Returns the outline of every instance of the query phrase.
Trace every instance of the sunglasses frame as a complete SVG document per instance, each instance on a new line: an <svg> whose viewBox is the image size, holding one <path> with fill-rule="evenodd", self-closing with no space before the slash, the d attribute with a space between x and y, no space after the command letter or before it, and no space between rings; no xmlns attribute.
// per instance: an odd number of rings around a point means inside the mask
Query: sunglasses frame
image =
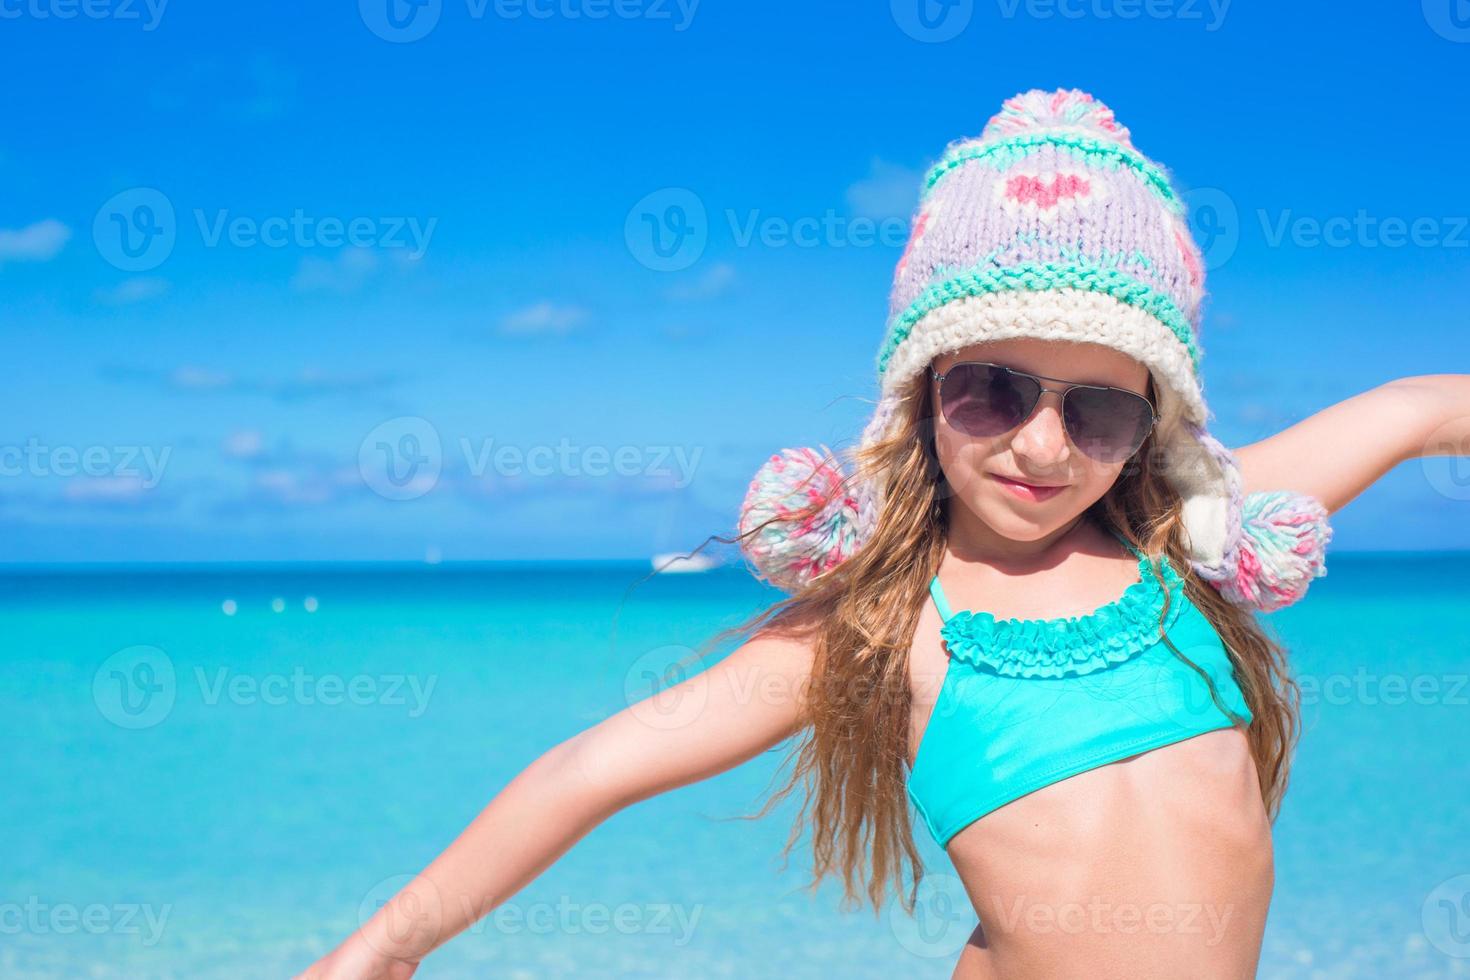
<svg viewBox="0 0 1470 980"><path fill-rule="evenodd" d="M1061 394L1063 427L1069 442L1077 445L1066 425L1065 404L1068 393L1077 388L1118 391L1141 401L1149 407L1149 427L1140 443L1124 460L1135 454L1147 440L1161 420L1152 401L1140 393L1115 386L1067 382L1063 379L1037 375L994 362L978 361L957 361L941 374L931 362L929 369L931 376L938 384L937 406L940 412L944 412L943 384L948 375L961 365L968 365L997 368L1010 374L1030 379L1036 382L1040 390L1034 403L1024 417L1004 432L1011 432L1023 425L1034 415L1045 393L1050 391ZM1061 388L1047 388L1042 381L1059 381L1066 385Z"/></svg>

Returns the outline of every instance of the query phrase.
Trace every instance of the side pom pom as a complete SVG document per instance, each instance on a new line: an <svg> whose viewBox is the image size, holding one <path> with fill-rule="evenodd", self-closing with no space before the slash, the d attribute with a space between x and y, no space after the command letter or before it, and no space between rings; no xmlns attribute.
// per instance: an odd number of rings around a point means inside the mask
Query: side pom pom
<svg viewBox="0 0 1470 980"><path fill-rule="evenodd" d="M810 581L840 564L861 547L868 515L865 495L855 488L839 462L824 448L820 451L812 448L786 449L772 456L753 477L740 511L741 548L761 578L792 594Z"/></svg>
<svg viewBox="0 0 1470 980"><path fill-rule="evenodd" d="M1292 604L1304 596L1312 580L1326 575L1325 549L1332 535L1326 507L1314 497L1292 492L1254 492L1246 496L1242 505L1240 538L1233 572L1228 578L1211 583L1228 599L1235 604L1267 612Z"/></svg>
<svg viewBox="0 0 1470 980"><path fill-rule="evenodd" d="M1002 139L1025 133L1059 129L1084 131L1094 136L1132 148L1129 130L1115 121L1111 110L1088 93L1075 89L1060 89L1053 91L1033 89L1006 100L1001 110L989 120L981 136L982 141Z"/></svg>

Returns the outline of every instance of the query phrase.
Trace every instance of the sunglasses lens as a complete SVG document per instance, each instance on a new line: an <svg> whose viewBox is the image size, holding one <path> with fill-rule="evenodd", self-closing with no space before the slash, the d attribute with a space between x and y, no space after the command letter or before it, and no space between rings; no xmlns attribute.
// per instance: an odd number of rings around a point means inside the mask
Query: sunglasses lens
<svg viewBox="0 0 1470 980"><path fill-rule="evenodd" d="M1127 459L1140 447L1152 427L1152 408L1144 397L1116 389L1079 387L1071 390L1065 401L1064 422L1073 443L1091 458L1106 463L1116 463Z"/></svg>
<svg viewBox="0 0 1470 980"><path fill-rule="evenodd" d="M941 384L941 406L946 420L956 429L970 436L983 437L998 435L1016 427L1031 411L1040 395L1040 386L1034 379L1014 374L995 366L976 363L961 363L953 366Z"/></svg>

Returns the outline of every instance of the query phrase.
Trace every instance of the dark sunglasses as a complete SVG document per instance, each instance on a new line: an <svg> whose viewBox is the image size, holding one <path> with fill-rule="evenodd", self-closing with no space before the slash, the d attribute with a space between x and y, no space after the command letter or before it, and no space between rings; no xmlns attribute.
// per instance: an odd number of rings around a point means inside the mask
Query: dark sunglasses
<svg viewBox="0 0 1470 980"><path fill-rule="evenodd" d="M1075 446L1091 458L1104 463L1118 463L1135 454L1159 420L1150 401L1138 393L1115 387L1067 383L1063 388L1046 388L1041 381L1062 379L1046 378L988 362L957 362L942 374L930 364L930 372L939 385L939 400L945 419L957 430L974 437L991 437L1010 431L1031 417L1044 391L1058 391L1062 397L1062 417L1067 434Z"/></svg>

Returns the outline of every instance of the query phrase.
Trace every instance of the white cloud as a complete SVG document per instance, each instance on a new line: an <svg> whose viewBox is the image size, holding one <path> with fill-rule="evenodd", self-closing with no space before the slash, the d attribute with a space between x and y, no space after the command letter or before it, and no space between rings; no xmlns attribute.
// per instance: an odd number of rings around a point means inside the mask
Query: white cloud
<svg viewBox="0 0 1470 980"><path fill-rule="evenodd" d="M417 270L423 258L403 248L376 249L367 247L347 247L330 257L311 255L302 256L290 285L300 292L330 292L345 294L357 292L375 277L389 273L404 274Z"/></svg>
<svg viewBox="0 0 1470 980"><path fill-rule="evenodd" d="M687 301L713 299L726 292L737 278L733 265L721 262L709 267L697 280L668 289L667 295L671 300Z"/></svg>
<svg viewBox="0 0 1470 980"><path fill-rule="evenodd" d="M362 287L379 267L379 259L372 250L365 248L346 248L331 259L308 255L302 258L291 282L292 287L302 292L323 291L342 293L354 292Z"/></svg>
<svg viewBox="0 0 1470 980"><path fill-rule="evenodd" d="M263 435L257 430L242 430L230 434L223 442L223 451L227 456L239 459L246 459L259 456L263 450Z"/></svg>
<svg viewBox="0 0 1470 980"><path fill-rule="evenodd" d="M917 206L922 173L875 158L872 162L869 176L854 183L846 190L847 202L856 215L877 219L909 217Z"/></svg>
<svg viewBox="0 0 1470 980"><path fill-rule="evenodd" d="M131 500L141 496L148 490L141 477L132 476L109 475L81 479L68 482L63 489L63 496L70 501L115 500Z"/></svg>
<svg viewBox="0 0 1470 980"><path fill-rule="evenodd" d="M19 229L0 229L0 261L49 261L59 253L71 236L71 229L55 219L45 219Z"/></svg>
<svg viewBox="0 0 1470 980"><path fill-rule="evenodd" d="M109 289L100 290L95 294L99 302L112 306L131 305L161 296L169 290L169 283L162 279L146 277L132 277Z"/></svg>
<svg viewBox="0 0 1470 980"><path fill-rule="evenodd" d="M542 301L507 315L501 322L501 329L504 333L522 335L566 334L585 322L588 315L585 309L575 306L555 304L549 301Z"/></svg>
<svg viewBox="0 0 1470 980"><path fill-rule="evenodd" d="M211 369L194 365L181 365L172 372L170 379L176 387L184 389L205 390L227 388L233 384L233 379L229 374Z"/></svg>

